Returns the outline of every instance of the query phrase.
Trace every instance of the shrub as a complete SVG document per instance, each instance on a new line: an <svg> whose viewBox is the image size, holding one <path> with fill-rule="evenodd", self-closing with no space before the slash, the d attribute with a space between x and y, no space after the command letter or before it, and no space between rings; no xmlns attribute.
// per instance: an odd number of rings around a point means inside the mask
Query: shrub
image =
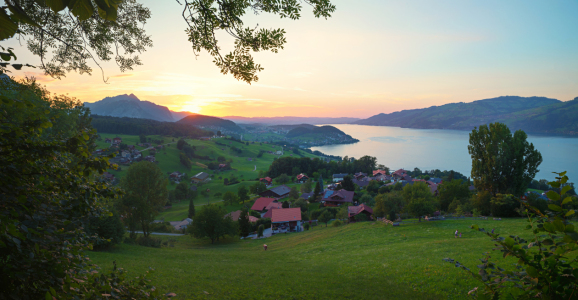
<svg viewBox="0 0 578 300"><path fill-rule="evenodd" d="M86 229L87 234L91 235L96 234L101 238L96 241L93 246L96 249L100 249L107 248L115 244L119 244L122 240L125 233L125 229L121 221L118 213L114 212L112 216L102 217L92 217L89 219L89 223Z"/></svg>
<svg viewBox="0 0 578 300"><path fill-rule="evenodd" d="M258 235L256 236L261 237L263 236L264 227L263 225L259 225L258 230Z"/></svg>
<svg viewBox="0 0 578 300"><path fill-rule="evenodd" d="M369 219L368 216L364 213L360 213L356 215L354 216L356 217L354 217L357 222L361 222L370 220Z"/></svg>
<svg viewBox="0 0 578 300"><path fill-rule="evenodd" d="M307 230L311 229L310 228L310 227L309 223L305 223L304 225L304 229Z"/></svg>
<svg viewBox="0 0 578 300"><path fill-rule="evenodd" d="M343 223L341 220L336 220L332 222L332 227L338 227L344 224Z"/></svg>
<svg viewBox="0 0 578 300"><path fill-rule="evenodd" d="M139 245L149 247L160 248L161 246L162 240L159 238L147 237L141 236L143 237L139 237L136 239L136 243Z"/></svg>

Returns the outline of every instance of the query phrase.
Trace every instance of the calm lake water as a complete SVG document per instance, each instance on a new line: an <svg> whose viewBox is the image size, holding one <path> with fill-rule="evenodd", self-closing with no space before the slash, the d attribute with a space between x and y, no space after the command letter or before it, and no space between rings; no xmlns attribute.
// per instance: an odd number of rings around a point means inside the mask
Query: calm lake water
<svg viewBox="0 0 578 300"><path fill-rule="evenodd" d="M394 169L403 168L412 171L416 166L423 171L436 169L445 170L455 170L469 177L471 170L471 159L467 147L469 143L469 131L426 129L412 129L395 127L334 124L331 125L360 140L360 142L353 144L313 147L312 150L318 150L328 155L346 156L358 158L367 155L377 157L379 163ZM568 171L570 182L578 182L578 138L552 137L529 135L528 139L542 155L543 161L539 168L540 172L536 175L536 179L543 179L553 180L554 176L551 172Z"/></svg>

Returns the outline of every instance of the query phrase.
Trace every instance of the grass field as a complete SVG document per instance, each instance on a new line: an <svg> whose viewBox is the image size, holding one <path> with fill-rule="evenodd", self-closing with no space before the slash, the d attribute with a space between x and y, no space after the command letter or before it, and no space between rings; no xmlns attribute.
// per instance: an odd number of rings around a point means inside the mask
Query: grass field
<svg viewBox="0 0 578 300"><path fill-rule="evenodd" d="M108 252L93 252L89 254L92 260L104 268L109 268L114 260L135 276L151 267L157 269L152 278L159 289L168 292L175 292L178 299L394 299L465 299L467 292L478 283L450 264L441 260L446 257L454 258L475 270L483 253L490 250L494 244L484 235L470 230L469 226L474 223L506 236L512 234L528 234L523 229L526 224L524 219L508 219L503 221L483 220L453 220L415 223L394 227L375 222L367 222L327 228L319 226L305 232L279 235L263 240L245 240L231 239L211 245L209 241L193 239L189 236L178 237L174 248L151 248L123 244ZM512 266L513 260L504 261L498 252L493 255L502 267ZM453 232L457 229L464 233L462 238L453 238ZM264 241L270 248L263 252Z"/></svg>

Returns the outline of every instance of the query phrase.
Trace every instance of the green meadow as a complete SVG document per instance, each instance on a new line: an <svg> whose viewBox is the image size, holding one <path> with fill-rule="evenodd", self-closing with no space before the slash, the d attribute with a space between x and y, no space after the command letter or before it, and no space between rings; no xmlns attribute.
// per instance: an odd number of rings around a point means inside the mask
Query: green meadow
<svg viewBox="0 0 578 300"><path fill-rule="evenodd" d="M174 247L150 248L134 245L122 244L107 252L90 252L89 257L104 269L109 269L114 261L130 272L131 276L137 276L152 267L156 271L151 275L156 287L165 292L175 292L178 299L414 299L463 299L467 297L467 292L478 284L470 276L441 259L448 257L453 258L475 270L480 258L494 246L491 240L481 233L468 229L474 223L488 229L493 228L504 237L513 234L528 235L523 229L526 224L525 219L506 219L501 221L485 220L450 220L403 224L399 227L394 227L378 222L365 222L334 227L314 226L310 231L277 235L270 238L257 240L243 240L232 238L211 244L209 240L198 240L189 236L173 237L162 236L162 240L175 239ZM500 253L494 253L493 258L500 266L510 268L514 260L501 258ZM453 234L456 229L463 233L462 238L454 238ZM263 243L268 244L268 251L263 251Z"/></svg>

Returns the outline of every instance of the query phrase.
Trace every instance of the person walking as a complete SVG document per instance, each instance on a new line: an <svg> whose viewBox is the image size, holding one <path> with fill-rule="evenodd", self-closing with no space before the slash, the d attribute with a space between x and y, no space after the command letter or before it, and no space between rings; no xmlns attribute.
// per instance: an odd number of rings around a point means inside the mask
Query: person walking
<svg viewBox="0 0 578 300"><path fill-rule="evenodd" d="M265 244L263 245L265 252L267 249L267 244Z"/></svg>
<svg viewBox="0 0 578 300"><path fill-rule="evenodd" d="M494 227L491 232L493 235L494 233Z"/></svg>
<svg viewBox="0 0 578 300"><path fill-rule="evenodd" d="M459 237L458 236L458 230L456 230L454 234L455 238Z"/></svg>

